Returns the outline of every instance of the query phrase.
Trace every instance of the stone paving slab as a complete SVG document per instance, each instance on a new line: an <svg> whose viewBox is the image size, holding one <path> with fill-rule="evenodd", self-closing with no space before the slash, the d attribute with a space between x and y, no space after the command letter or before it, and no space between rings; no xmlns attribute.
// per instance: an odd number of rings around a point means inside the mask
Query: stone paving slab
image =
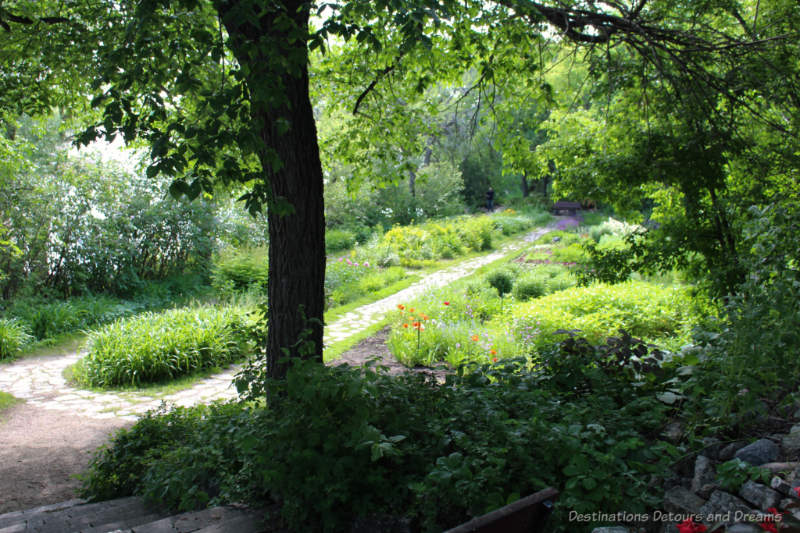
<svg viewBox="0 0 800 533"><path fill-rule="evenodd" d="M238 394L231 381L241 366L234 365L220 373L200 380L191 387L181 391L155 398L145 392L124 391L118 392L111 391L99 392L76 389L69 386L62 375L64 370L86 354L82 351L68 355L33 357L0 366L0 389L39 407L53 410L66 411L96 419L116 418L126 420L134 420L147 411L158 407L163 403L189 406L221 399L234 399ZM492 253L464 261L429 274L413 285L390 296L347 313L325 328L325 344L329 345L346 339L381 321L386 314L396 309L398 304L405 303L435 288L443 286L470 274L480 267L497 260L520 249L552 229L548 227L538 229L522 238L513 241Z"/></svg>

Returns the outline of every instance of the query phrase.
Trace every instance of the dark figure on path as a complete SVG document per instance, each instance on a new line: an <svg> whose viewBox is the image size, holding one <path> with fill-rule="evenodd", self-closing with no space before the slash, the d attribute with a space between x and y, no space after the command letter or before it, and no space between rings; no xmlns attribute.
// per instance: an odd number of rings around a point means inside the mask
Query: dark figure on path
<svg viewBox="0 0 800 533"><path fill-rule="evenodd" d="M490 186L486 193L486 206L488 211L492 212L494 208L494 197L495 193L492 187Z"/></svg>

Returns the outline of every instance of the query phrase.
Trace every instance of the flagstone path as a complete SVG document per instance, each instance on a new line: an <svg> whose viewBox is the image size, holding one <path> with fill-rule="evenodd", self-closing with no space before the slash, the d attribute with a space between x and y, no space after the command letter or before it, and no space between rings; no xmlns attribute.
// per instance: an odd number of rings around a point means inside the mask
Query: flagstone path
<svg viewBox="0 0 800 533"><path fill-rule="evenodd" d="M231 399L237 395L231 380L240 367L234 365L220 373L200 380L189 388L170 394L160 396L141 391L121 392L99 392L77 389L69 385L62 374L66 368L79 360L85 354L81 351L66 355L27 358L7 365L0 365L0 389L26 401L27 405L97 419L133 420L146 411L156 408L163 402L184 407L220 399ZM390 296L347 313L334 322L326 326L325 343L329 345L346 339L379 322L400 303L405 303L437 287L444 286L473 272L477 269L516 251L551 230L551 226L535 230L521 238L512 241L495 251L431 273L415 284Z"/></svg>

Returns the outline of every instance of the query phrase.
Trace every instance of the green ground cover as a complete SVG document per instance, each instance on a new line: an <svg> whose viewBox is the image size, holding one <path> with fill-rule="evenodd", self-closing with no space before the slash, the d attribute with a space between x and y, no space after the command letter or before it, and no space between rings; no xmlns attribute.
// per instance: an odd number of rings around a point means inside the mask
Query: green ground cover
<svg viewBox="0 0 800 533"><path fill-rule="evenodd" d="M256 324L252 309L230 306L219 307L195 306L155 313L147 312L133 318L118 320L91 333L87 345L88 353L74 369L74 376L79 382L98 387L112 387L118 385L138 385L144 383L163 381L211 367L219 367L242 358L253 350L252 331Z"/></svg>

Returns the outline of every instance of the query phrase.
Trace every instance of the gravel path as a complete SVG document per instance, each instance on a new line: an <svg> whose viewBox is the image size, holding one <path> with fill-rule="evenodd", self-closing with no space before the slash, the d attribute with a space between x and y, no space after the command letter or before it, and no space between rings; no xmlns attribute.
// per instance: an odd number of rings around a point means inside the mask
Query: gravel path
<svg viewBox="0 0 800 533"><path fill-rule="evenodd" d="M31 357L0 367L0 389L26 401L27 405L47 410L54 410L98 420L109 419L132 421L146 411L158 407L162 401L181 406L188 406L220 399L230 399L236 397L236 391L232 384L232 379L239 367L235 365L218 374L202 379L189 388L167 395L149 395L145 392L97 392L73 388L66 381L62 374L66 367L78 361L85 353L79 352L63 356ZM473 272L477 269L519 249L551 229L541 228L513 241L492 253L460 262L456 265L431 273L415 284L390 296L347 313L334 322L326 326L325 337L326 345L346 339L379 322L400 303L405 303L435 287L444 286Z"/></svg>

